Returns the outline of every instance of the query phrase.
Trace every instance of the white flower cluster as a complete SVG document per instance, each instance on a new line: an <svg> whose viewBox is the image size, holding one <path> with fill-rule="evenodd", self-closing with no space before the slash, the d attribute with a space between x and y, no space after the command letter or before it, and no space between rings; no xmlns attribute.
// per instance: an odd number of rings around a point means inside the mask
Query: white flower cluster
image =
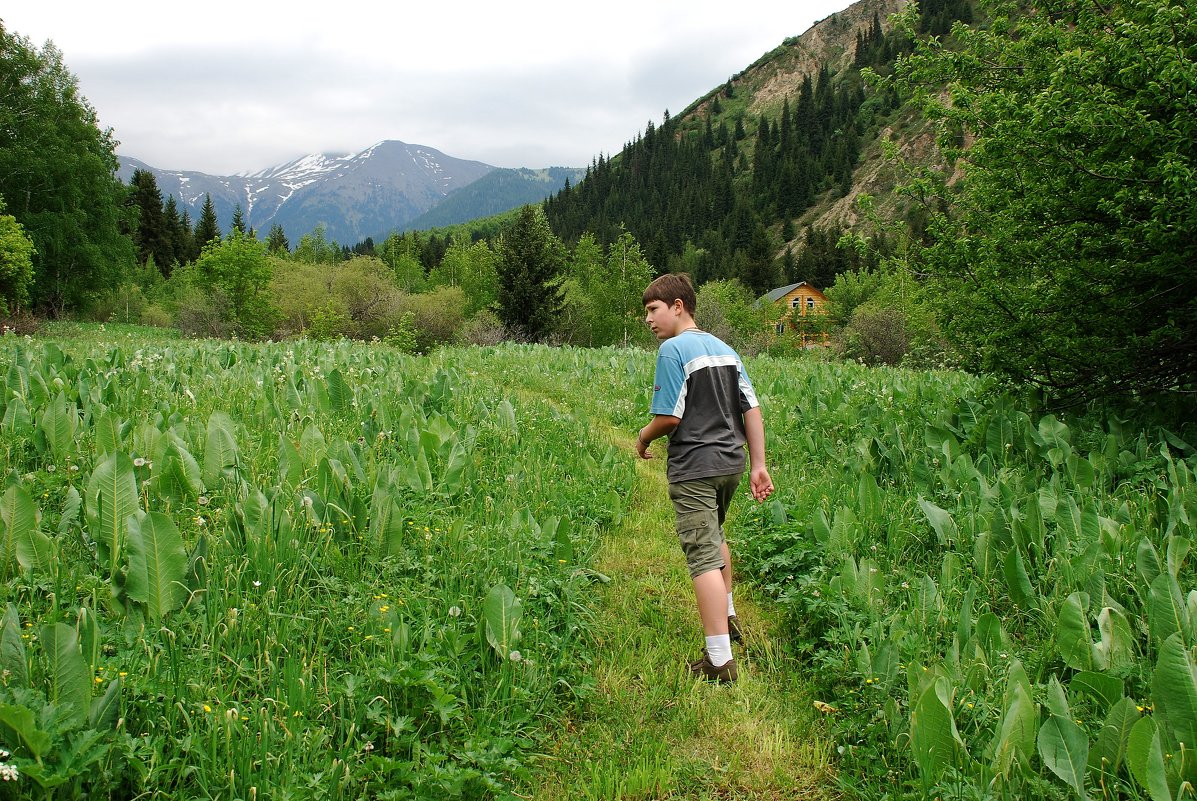
<svg viewBox="0 0 1197 801"><path fill-rule="evenodd" d="M15 781L20 778L20 774L16 766L2 762L0 762L0 780L5 781ZM0 748L0 760L6 760L12 755L7 751Z"/></svg>

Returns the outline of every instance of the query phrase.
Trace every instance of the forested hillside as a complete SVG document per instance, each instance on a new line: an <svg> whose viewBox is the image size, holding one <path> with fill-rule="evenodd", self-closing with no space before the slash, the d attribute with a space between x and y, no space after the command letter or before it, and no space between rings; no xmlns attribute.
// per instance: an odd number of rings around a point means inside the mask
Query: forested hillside
<svg viewBox="0 0 1197 801"><path fill-rule="evenodd" d="M209 204L194 221L142 171L127 188L113 177L114 132L103 131L58 52L3 30L0 177L5 262L0 282L6 313L133 320L209 335L387 337L419 350L446 342L528 338L585 345L643 342L634 303L618 302L642 276L683 269L699 282L706 324L747 352L799 350L808 334L825 335L834 354L863 362L965 367L1016 386L1037 386L1056 404L1190 391L1197 366L1197 256L1194 252L1195 97L1194 16L1189 0L1122 0L1104 9L1069 0L1022 3L999 0L862 0L771 51L679 113L648 124L618 154L597 155L582 177L534 209L547 226L513 213L434 231L339 244L320 225L296 242L280 228L254 233L239 212L223 232ZM756 302L767 290L801 280L827 291L831 305L803 320ZM543 325L542 309L512 304L515 297L543 300L554 325ZM541 254L535 270L518 261L525 252Z"/></svg>

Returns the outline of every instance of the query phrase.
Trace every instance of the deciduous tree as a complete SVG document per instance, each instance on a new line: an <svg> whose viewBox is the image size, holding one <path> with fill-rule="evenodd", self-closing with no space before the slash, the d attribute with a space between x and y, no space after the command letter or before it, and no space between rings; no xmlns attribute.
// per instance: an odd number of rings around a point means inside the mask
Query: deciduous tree
<svg viewBox="0 0 1197 801"><path fill-rule="evenodd" d="M129 213L124 204L127 190L116 177L115 141L110 130L101 130L94 110L79 93L76 78L64 65L61 53L50 43L36 50L27 39L9 31L0 22L0 196L6 198L9 213L20 223L36 247L33 257L34 276L30 294L32 305L52 315L80 308L99 288L112 285L134 262L134 247L122 230L127 230Z"/></svg>
<svg viewBox="0 0 1197 801"><path fill-rule="evenodd" d="M1116 0L1102 5L1074 0L1046 0L1028 14L1011 1L994 3L990 28L954 27L955 51L931 39L900 69L906 87L921 90L927 109L943 122L941 146L964 170L960 192L938 192L951 206L930 221L933 244L923 255L940 297L943 328L977 368L1044 387L1061 403L1148 391L1192 388L1197 365L1197 92L1184 89L1197 85L1197 21L1190 4L1173 0ZM909 31L919 24L912 4L904 19Z"/></svg>

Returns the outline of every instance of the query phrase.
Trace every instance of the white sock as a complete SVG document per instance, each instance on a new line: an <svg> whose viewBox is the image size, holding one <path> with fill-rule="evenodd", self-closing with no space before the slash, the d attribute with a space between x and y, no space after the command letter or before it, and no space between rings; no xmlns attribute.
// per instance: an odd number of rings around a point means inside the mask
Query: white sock
<svg viewBox="0 0 1197 801"><path fill-rule="evenodd" d="M731 642L728 634L721 635L706 636L706 650L710 661L713 666L719 667L729 662L732 658Z"/></svg>
<svg viewBox="0 0 1197 801"><path fill-rule="evenodd" d="M728 616L730 617L736 615L731 591L729 592L727 594L727 600Z"/></svg>

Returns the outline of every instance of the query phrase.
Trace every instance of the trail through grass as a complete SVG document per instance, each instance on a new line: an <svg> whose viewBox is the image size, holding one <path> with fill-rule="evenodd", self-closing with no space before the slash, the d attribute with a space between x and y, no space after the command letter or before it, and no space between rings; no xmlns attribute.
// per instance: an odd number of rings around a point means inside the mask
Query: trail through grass
<svg viewBox="0 0 1197 801"><path fill-rule="evenodd" d="M532 799L822 799L836 796L829 760L831 746L820 732L810 695L798 683L782 652L779 627L766 610L755 606L742 584L736 593L736 611L746 630L744 645L734 647L741 677L735 686L718 686L695 681L687 675L684 663L701 655L703 641L689 577L676 541L661 452L656 460L638 461L637 482L621 523L604 540L594 566L612 580L598 587L596 633L598 648L593 673L598 689L583 719L562 721L557 748L545 758ZM752 502L739 497L733 506L728 530L735 559L735 511ZM634 458L630 441L618 443Z"/></svg>

